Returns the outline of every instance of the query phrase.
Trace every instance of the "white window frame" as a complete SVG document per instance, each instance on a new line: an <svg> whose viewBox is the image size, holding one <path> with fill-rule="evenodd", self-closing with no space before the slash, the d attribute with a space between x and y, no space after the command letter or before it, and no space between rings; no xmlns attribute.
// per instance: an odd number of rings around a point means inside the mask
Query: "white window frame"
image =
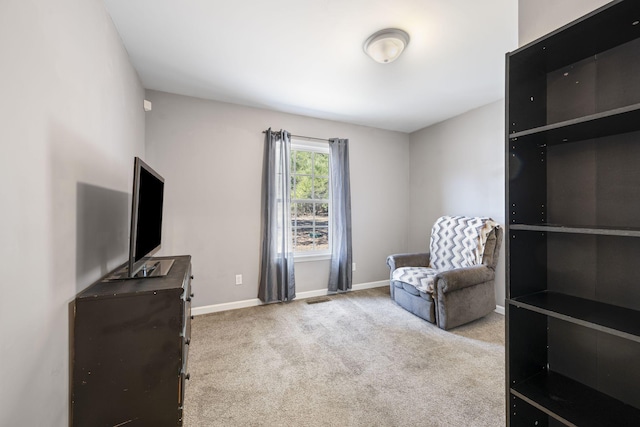
<svg viewBox="0 0 640 427"><path fill-rule="evenodd" d="M327 203L329 206L328 229L328 243L329 249L325 250L318 250L299 252L294 251L294 259L301 262L310 261L327 260L331 258L331 194L330 173L329 176L329 194L327 199L290 199L292 205L295 203ZM292 139L291 144L292 151L303 151L321 153L329 155L329 148L328 143L317 142L298 139ZM315 171L312 165L312 180L315 176ZM294 175L293 171L289 171L292 177Z"/></svg>

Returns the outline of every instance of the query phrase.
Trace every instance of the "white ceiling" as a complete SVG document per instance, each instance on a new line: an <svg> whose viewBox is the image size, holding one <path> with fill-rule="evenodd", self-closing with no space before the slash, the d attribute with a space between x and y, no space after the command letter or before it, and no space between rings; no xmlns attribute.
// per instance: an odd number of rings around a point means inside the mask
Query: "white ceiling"
<svg viewBox="0 0 640 427"><path fill-rule="evenodd" d="M504 97L504 54L517 46L517 0L139 0L104 0L145 88L398 131L411 132ZM374 31L395 26L408 32L412 40L403 54L394 64L378 64L363 53L363 43Z"/></svg>

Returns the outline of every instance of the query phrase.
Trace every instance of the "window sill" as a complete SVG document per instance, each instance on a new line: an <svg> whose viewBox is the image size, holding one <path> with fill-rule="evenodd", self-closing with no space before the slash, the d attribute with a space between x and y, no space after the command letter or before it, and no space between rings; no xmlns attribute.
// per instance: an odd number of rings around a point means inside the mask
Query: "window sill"
<svg viewBox="0 0 640 427"><path fill-rule="evenodd" d="M331 258L331 254L329 253L324 253L322 254L294 254L294 262L306 262L319 261L330 260Z"/></svg>

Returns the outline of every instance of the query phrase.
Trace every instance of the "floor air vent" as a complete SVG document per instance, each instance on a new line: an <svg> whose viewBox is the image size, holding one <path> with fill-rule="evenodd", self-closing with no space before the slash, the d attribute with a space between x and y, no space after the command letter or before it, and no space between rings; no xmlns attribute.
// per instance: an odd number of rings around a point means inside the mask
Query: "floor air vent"
<svg viewBox="0 0 640 427"><path fill-rule="evenodd" d="M315 304L327 302L331 301L331 299L327 297L322 297L318 298L315 298L306 300L307 304Z"/></svg>

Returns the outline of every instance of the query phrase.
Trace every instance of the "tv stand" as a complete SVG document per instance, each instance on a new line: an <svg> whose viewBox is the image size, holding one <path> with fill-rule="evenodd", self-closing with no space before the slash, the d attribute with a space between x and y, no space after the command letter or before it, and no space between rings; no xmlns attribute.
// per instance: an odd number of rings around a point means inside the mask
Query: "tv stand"
<svg viewBox="0 0 640 427"><path fill-rule="evenodd" d="M129 277L129 270L127 265L124 266L115 270L102 280L107 281L141 279L166 276L169 272L174 263L174 259L168 258L150 258L142 267L140 270L135 273L133 277Z"/></svg>

